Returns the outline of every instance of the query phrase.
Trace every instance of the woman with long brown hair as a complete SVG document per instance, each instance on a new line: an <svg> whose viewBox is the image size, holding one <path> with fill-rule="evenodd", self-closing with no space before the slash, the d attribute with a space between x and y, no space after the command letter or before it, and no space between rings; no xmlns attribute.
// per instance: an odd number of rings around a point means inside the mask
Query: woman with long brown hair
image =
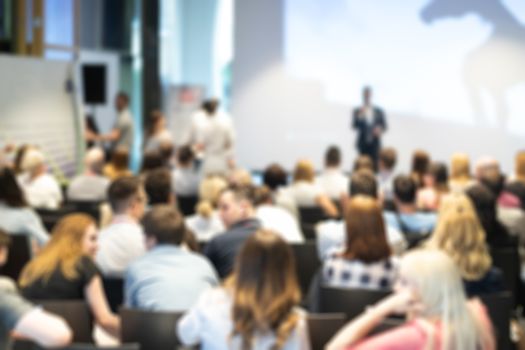
<svg viewBox="0 0 525 350"><path fill-rule="evenodd" d="M120 330L120 321L110 310L104 294L100 273L93 259L97 249L97 232L94 220L90 216L83 214L71 214L66 216L56 224L49 242L33 260L22 271L19 282L23 296L31 300L62 299L85 299L88 304L97 323L105 330L115 336L119 336Z"/></svg>
<svg viewBox="0 0 525 350"><path fill-rule="evenodd" d="M393 255L387 240L385 226L380 205L375 198L361 195L357 195L351 199L345 212L346 242L345 248L335 249L328 253L323 265L322 274L322 281L324 285L336 287L351 288L386 289L390 288L395 276L398 261Z"/></svg>
<svg viewBox="0 0 525 350"><path fill-rule="evenodd" d="M290 248L278 234L268 230L259 230L248 239L238 255L233 275L227 280L222 288L210 290L202 295L198 303L178 323L178 334L181 341L187 346L200 344L202 349L270 349L277 350L310 349L306 325L306 315L297 308L300 298L300 291L296 279L294 258Z"/></svg>

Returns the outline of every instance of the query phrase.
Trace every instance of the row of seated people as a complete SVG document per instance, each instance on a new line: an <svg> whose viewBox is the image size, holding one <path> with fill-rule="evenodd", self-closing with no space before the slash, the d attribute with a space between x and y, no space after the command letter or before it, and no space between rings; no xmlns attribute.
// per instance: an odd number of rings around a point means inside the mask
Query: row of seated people
<svg viewBox="0 0 525 350"><path fill-rule="evenodd" d="M184 345L200 345L205 349L243 348L249 344L257 348L310 349L305 310L299 309L300 293L295 274L295 263L289 245L276 233L262 229L248 236L238 253L233 271L220 287L193 290L195 300L182 318L173 328ZM337 335L327 347L331 349L348 348L379 348L386 344L419 348L430 342L453 344L453 348L495 349L494 336L485 308L477 299L467 300L457 265L451 257L438 249L429 248L406 254L399 263L399 274L394 293L354 320ZM117 335L120 330L120 320L108 312L106 320L100 319L98 313L105 307L100 285L100 276L91 259L94 252L94 223L84 215L74 214L63 219L50 242L43 250L25 269L20 280L23 295L32 299L46 299L46 293L56 299L59 293L72 295L82 293L94 311L96 320L105 328ZM169 206L158 206L146 215L147 239L167 249L169 245L179 246L184 237L184 225L179 213ZM392 313L409 313L409 322L389 332L367 339L362 339L377 323ZM149 287L163 288L160 292L172 299L180 298L180 291L166 288L170 285L158 280ZM204 259L194 255L193 263L203 263ZM168 242L159 242L160 237L171 240ZM41 324L41 328L46 329L49 325ZM365 197L356 200L367 202Z"/></svg>

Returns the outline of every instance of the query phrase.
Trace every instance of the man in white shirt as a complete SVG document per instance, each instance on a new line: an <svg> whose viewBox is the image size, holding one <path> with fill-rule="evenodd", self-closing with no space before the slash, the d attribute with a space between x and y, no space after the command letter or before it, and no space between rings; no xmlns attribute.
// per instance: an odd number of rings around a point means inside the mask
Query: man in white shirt
<svg viewBox="0 0 525 350"><path fill-rule="evenodd" d="M22 167L23 173L17 178L24 191L27 200L31 206L35 208L56 209L60 206L63 198L60 186L54 177L47 173L47 168L45 164L45 157L39 149L31 148L25 154L22 163Z"/></svg>
<svg viewBox="0 0 525 350"><path fill-rule="evenodd" d="M347 194L349 183L349 178L340 170L341 158L341 154L340 149L336 146L330 146L325 154L325 169L322 174L317 177L316 184L321 187L326 194L332 199L339 200L342 194Z"/></svg>
<svg viewBox="0 0 525 350"><path fill-rule="evenodd" d="M219 101L216 99L211 99L204 102L202 110L197 113L193 116L190 133L190 138L189 142L198 152L202 152L202 171L204 176L211 174L216 174L227 175L233 166L234 134L233 124L230 117L225 114L218 111Z"/></svg>
<svg viewBox="0 0 525 350"><path fill-rule="evenodd" d="M106 194L110 181L110 180L102 175L102 171L104 164L104 153L102 149L98 148L91 148L86 154L84 160L86 169L84 173L75 177L73 179L68 187L67 196L69 200L86 201L102 201L106 199Z"/></svg>
<svg viewBox="0 0 525 350"><path fill-rule="evenodd" d="M99 238L99 249L96 256L96 261L103 274L109 276L122 276L130 263L145 253L145 248L143 234L143 230L139 222L144 214L147 197L142 185L137 177L124 177L116 180L111 184L108 190L108 198L114 214L113 219L107 227L100 231Z"/></svg>

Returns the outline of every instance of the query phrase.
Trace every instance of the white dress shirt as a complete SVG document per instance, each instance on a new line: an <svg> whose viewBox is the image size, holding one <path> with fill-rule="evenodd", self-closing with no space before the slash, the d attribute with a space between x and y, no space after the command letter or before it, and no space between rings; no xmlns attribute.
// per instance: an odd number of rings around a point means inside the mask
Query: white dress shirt
<svg viewBox="0 0 525 350"><path fill-rule="evenodd" d="M95 260L104 275L111 276L121 277L132 262L145 253L145 240L142 227L131 217L124 215L117 215L107 227L100 231L98 240L99 248Z"/></svg>
<svg viewBox="0 0 525 350"><path fill-rule="evenodd" d="M316 184L326 193L328 197L339 200L341 194L345 194L348 193L349 183L349 178L338 168L326 168L323 173L316 178Z"/></svg>
<svg viewBox="0 0 525 350"><path fill-rule="evenodd" d="M272 205L259 205L256 210L256 217L261 221L262 227L276 232L286 241L290 243L304 243L304 238L299 226L298 221L286 209Z"/></svg>
<svg viewBox="0 0 525 350"><path fill-rule="evenodd" d="M225 231L226 229L224 225L217 212L215 210L208 219L198 214L193 215L186 218L185 221L186 226L194 233L198 241L202 241L205 242L210 240L217 235Z"/></svg>

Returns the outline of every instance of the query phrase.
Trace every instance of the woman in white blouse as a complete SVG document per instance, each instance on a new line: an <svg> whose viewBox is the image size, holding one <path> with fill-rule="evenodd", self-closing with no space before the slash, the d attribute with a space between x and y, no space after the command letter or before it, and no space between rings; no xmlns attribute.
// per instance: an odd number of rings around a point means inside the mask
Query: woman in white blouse
<svg viewBox="0 0 525 350"><path fill-rule="evenodd" d="M221 288L214 289L204 293L197 304L182 317L177 326L177 333L182 343L188 346L200 344L202 349L239 349L244 348L261 349L310 350L305 313L296 308L301 298L295 271L295 262L290 248L280 236L270 230L259 230L248 239L238 255L234 272Z"/></svg>

